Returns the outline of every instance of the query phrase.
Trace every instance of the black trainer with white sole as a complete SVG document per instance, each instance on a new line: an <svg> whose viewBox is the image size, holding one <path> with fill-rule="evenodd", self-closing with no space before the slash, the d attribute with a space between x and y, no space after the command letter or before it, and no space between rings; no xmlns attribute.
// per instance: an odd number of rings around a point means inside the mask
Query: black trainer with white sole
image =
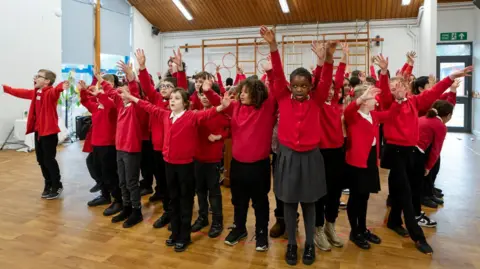
<svg viewBox="0 0 480 269"><path fill-rule="evenodd" d="M59 198L63 190L63 188L60 188L56 189L52 188L50 192L45 198L45 199L50 200L51 200Z"/></svg>
<svg viewBox="0 0 480 269"><path fill-rule="evenodd" d="M267 234L265 230L261 230L257 232L256 233L256 251L260 252L264 252L268 250L269 247L268 238Z"/></svg>
<svg viewBox="0 0 480 269"><path fill-rule="evenodd" d="M247 229L243 230L234 227L231 231L226 238L224 242L228 245L233 246L237 244L243 239L245 239L248 235L248 234L246 230Z"/></svg>
<svg viewBox="0 0 480 269"><path fill-rule="evenodd" d="M437 226L437 222L431 219L424 214L426 213L422 211L420 216L417 216L416 219L418 223L419 226L424 227L430 228L434 228Z"/></svg>

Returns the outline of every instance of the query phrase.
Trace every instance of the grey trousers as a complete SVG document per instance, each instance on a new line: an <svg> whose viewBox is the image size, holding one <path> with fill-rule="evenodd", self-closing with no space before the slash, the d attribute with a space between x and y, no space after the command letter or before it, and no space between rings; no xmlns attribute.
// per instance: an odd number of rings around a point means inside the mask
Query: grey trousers
<svg viewBox="0 0 480 269"><path fill-rule="evenodd" d="M134 208L141 208L141 198L140 193L139 182L141 159L141 153L132 153L121 151L117 151L117 165L119 180L119 185L121 190L123 202L123 206L130 206Z"/></svg>

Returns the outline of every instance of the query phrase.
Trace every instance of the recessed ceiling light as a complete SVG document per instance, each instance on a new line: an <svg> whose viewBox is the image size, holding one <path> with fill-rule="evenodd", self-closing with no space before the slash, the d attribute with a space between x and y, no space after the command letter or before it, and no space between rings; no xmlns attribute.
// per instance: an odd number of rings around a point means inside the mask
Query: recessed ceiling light
<svg viewBox="0 0 480 269"><path fill-rule="evenodd" d="M402 0L402 5L405 5L403 6L408 5L411 3L411 0Z"/></svg>
<svg viewBox="0 0 480 269"><path fill-rule="evenodd" d="M287 0L279 0L281 8L283 13L289 13L289 9L288 5Z"/></svg>
<svg viewBox="0 0 480 269"><path fill-rule="evenodd" d="M185 7L180 1L181 0L172 0L173 2L181 12L188 21L193 20L193 18L192 16Z"/></svg>

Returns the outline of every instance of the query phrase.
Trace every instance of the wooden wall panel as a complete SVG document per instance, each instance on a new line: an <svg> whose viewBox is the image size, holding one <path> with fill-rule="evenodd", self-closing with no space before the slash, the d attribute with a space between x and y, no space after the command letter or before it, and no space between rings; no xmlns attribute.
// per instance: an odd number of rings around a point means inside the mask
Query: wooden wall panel
<svg viewBox="0 0 480 269"><path fill-rule="evenodd" d="M315 23L340 22L360 20L404 18L417 17L419 7L423 4L423 0L413 0L409 6L401 6L401 0L288 0L290 14L283 14L278 0L180 0L193 16L193 21L187 21L171 0L129 0L149 21L163 32L212 29L242 27L265 25ZM458 2L470 2L465 0L438 0L439 3Z"/></svg>

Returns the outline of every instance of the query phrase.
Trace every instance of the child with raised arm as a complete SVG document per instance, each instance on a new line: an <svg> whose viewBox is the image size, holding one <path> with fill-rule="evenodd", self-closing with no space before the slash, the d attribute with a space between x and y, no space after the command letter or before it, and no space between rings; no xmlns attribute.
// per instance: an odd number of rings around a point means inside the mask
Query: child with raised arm
<svg viewBox="0 0 480 269"><path fill-rule="evenodd" d="M163 123L164 129L164 140L163 155L165 162L167 184L169 191L171 202L172 211L171 215L172 233L170 237L166 242L166 246L174 246L175 252L182 252L186 250L191 241L191 224L194 198L195 192L194 169L193 158L195 154L196 140L191 140L191 135L197 133L197 128L201 122L208 119L229 106L230 102L230 97L226 94L223 99L222 105L203 111L194 111L188 110L189 106L187 92L181 88L177 88L171 93L170 104L170 111L133 96L127 90L122 93L123 98L131 101L147 112L157 120Z"/></svg>
<svg viewBox="0 0 480 269"><path fill-rule="evenodd" d="M414 179L414 154L418 140L419 135L418 120L418 111L430 106L451 86L455 79L468 75L473 69L473 67L468 67L462 70L454 72L428 90L419 95L412 95L405 98L408 86L404 79L400 77L393 78L389 81L387 74L388 66L388 59L381 55L375 60L381 69L380 77L381 99L383 109L388 109L395 102L401 102L402 107L400 115L392 120L384 123L384 132L386 143L382 160L382 167L390 170L388 179L389 185L389 191L392 205L388 220L387 227L404 237L409 235L414 242L417 249L426 254L432 254L433 250L426 240L425 236L416 219L412 202L412 190L411 186ZM402 211L408 231L403 228L401 215Z"/></svg>
<svg viewBox="0 0 480 269"><path fill-rule="evenodd" d="M381 244L381 239L377 236L367 229L366 223L367 209L370 193L378 193L380 190L380 181L378 168L379 144L379 124L391 120L400 114L400 105L396 103L391 107L389 111L380 112L374 111L377 103L375 96L381 91L373 86L359 85L354 89L354 99L345 110L344 116L347 127L346 168L346 178L350 192L347 209L348 218L351 225L350 240L362 249L370 249L370 243Z"/></svg>
<svg viewBox="0 0 480 269"><path fill-rule="evenodd" d="M319 148L320 138L320 107L326 101L331 83L333 70L333 54L336 49L337 43L327 43L326 58L317 87L312 93L312 77L308 69L302 68L295 69L290 76L290 86L286 80L276 43L275 32L263 26L260 31L261 35L270 46L274 78L274 86L272 92L278 102L280 115L278 131L279 145L275 175L274 190L279 199L283 201L286 226L288 235L288 243L285 258L288 264L293 265L297 264L297 244L296 239L297 213L298 203L301 203L305 225L306 239L303 257L303 263L309 265L315 261L315 247L314 243L315 223L315 203L326 194L326 188L324 162Z"/></svg>
<svg viewBox="0 0 480 269"><path fill-rule="evenodd" d="M34 89L21 89L15 88L5 85L0 85L0 92L4 92L19 98L31 100L27 121L26 134L35 133L35 149L37 161L40 166L45 182L43 191L41 197L49 200L58 198L62 192L63 188L59 167L56 158L56 150L58 143L58 134L60 130L58 126L58 122L57 105L61 92L69 88L69 81L58 84L55 88L53 85L56 79L56 74L50 70L40 69L34 77Z"/></svg>
<svg viewBox="0 0 480 269"><path fill-rule="evenodd" d="M92 139L91 143L93 148L93 161L96 167L98 167L96 175L98 177L102 187L100 196L88 202L88 206L96 206L110 204L110 206L102 213L106 216L114 215L122 210L122 198L117 171L115 140L117 120L117 111L115 105L103 90L97 90L95 86L91 87L87 90L86 85L84 81L80 81L79 86L82 105L92 114ZM103 76L96 74L97 81L102 84L104 81L114 87L112 74ZM96 98L88 98L89 93ZM111 195L114 199L113 204L111 201Z"/></svg>

